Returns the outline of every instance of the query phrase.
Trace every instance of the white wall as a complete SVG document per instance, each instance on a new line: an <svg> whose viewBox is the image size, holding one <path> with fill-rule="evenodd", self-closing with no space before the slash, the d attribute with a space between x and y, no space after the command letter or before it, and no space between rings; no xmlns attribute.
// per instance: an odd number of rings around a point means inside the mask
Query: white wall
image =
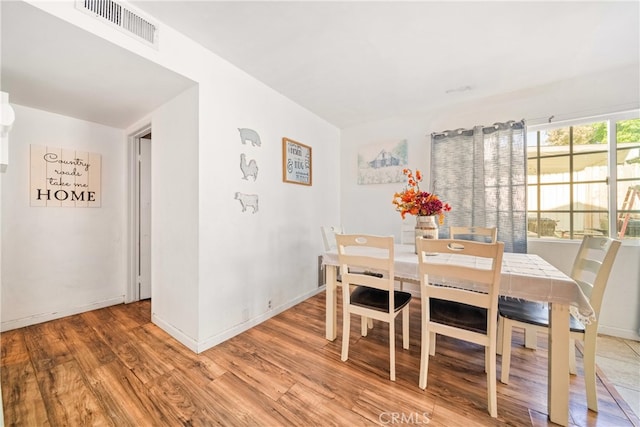
<svg viewBox="0 0 640 427"><path fill-rule="evenodd" d="M335 128L253 79L229 67L216 67L220 78L201 88L202 107L212 119L211 138L201 138L200 151L200 256L200 276L201 348L207 348L308 297L317 291L317 256L322 252L320 225L339 221L339 131ZM282 182L282 140L283 136L312 147L312 187ZM251 209L242 213L240 203L233 198L236 192L259 195L259 211L254 214ZM245 153L247 161L255 160L259 169L257 180L244 180L239 166L241 153ZM255 129L262 140L260 147L241 143L238 129L244 127Z"/></svg>
<svg viewBox="0 0 640 427"><path fill-rule="evenodd" d="M152 113L152 151L151 172L152 176L151 247L152 320L190 347L198 341L198 267L199 263L198 248L199 209L198 196L199 187L198 150L198 87L194 86Z"/></svg>
<svg viewBox="0 0 640 427"><path fill-rule="evenodd" d="M73 1L60 2L38 2L33 5L186 77L197 83L197 93L188 91L151 114L152 120L152 217L155 222L152 228L152 271L152 308L154 321L194 351L202 351L291 306L317 292L317 257L321 252L320 225L337 223L340 219L339 130L170 28L161 24L162 43L156 51L74 9ZM313 163L313 186L303 186L282 183L282 137L287 137L312 147ZM243 180L239 166L240 152L257 161L260 174L255 182ZM243 212L234 196L237 191L259 194L259 213ZM237 129L242 127L255 129L263 140L260 148L241 144ZM195 99L198 104L197 114L187 117L192 112Z"/></svg>
<svg viewBox="0 0 640 427"><path fill-rule="evenodd" d="M0 303L2 299L2 246L1 242L2 236L2 226L1 228L2 220L2 185L3 177L5 172L0 166ZM0 400L0 419L3 422L0 422L0 426L4 425L3 403L1 398ZM2 313L1 302L0 305L0 322L2 318ZM5 138L5 141L1 141L0 143L8 143L8 138ZM7 161L8 157L3 157L2 160ZM2 392L0 383L0 396ZM0 14L0 23L1 21L1 12ZM0 323L0 331L2 330ZM8 155L8 150L6 152Z"/></svg>
<svg viewBox="0 0 640 427"><path fill-rule="evenodd" d="M384 235L392 234L399 240L401 219L391 203L394 193L402 188L404 183L374 185L357 185L357 155L359 147L369 144L407 139L409 144L409 167L425 172L424 183L428 182L428 171L430 163L430 133L450 129L469 128L475 125L489 125L496 122L525 119L529 125L546 122L551 115L557 121L640 108L640 75L636 66L631 66L539 87L534 87L524 91L474 101L424 113L391 118L342 130L341 165L342 187L341 194L342 222L348 230L370 232ZM634 260L632 267L619 261L615 265L604 302L601 315L600 330L614 335L637 338L640 325L640 300L637 296L640 288L640 274L637 267L640 254L640 247L627 247L630 243L626 242L620 253L619 258ZM570 264L577 248L573 251L558 251L553 263ZM529 242L530 250L550 250Z"/></svg>
<svg viewBox="0 0 640 427"><path fill-rule="evenodd" d="M11 134L11 160L2 181L2 331L121 302L125 293L126 204L125 191L125 136L121 130L13 104L17 116ZM101 208L30 207L29 194L30 145L57 147L99 153L102 157L102 204Z"/></svg>
<svg viewBox="0 0 640 427"><path fill-rule="evenodd" d="M0 331L2 330L1 326L2 312L1 308L2 292L2 246L1 242L2 238L2 186L3 176L5 172L0 164ZM6 146L3 144L8 144L8 136L4 141L0 141L1 146L0 147L0 163L6 163L8 160L8 145ZM4 425L4 421L3 404L2 399L0 399L0 421L1 419L0 426ZM2 8L0 6L0 22L2 21L1 12ZM0 396L2 391L0 386Z"/></svg>
<svg viewBox="0 0 640 427"><path fill-rule="evenodd" d="M639 89L637 69L625 69L548 86L422 114L396 118L347 129L342 132L166 26L162 26L162 44L157 52L75 10L72 1L35 3L40 8L197 82L197 95L191 89L152 114L153 148L153 219L157 222L152 229L153 260L152 283L159 282L153 293L152 306L154 321L194 351L204 350L244 330L316 292L317 256L322 249L319 226L343 222L347 230L399 235L399 214L394 211L390 201L400 185L358 186L355 179L357 147L363 144L408 139L412 166L425 170L428 165L428 134L440 130L513 119L585 115L630 105L637 107ZM281 137L287 137L313 147L313 187L281 183ZM259 163L258 181L242 181L239 166L240 152ZM237 191L259 194L259 213L240 212L240 204L232 197ZM256 130L263 140L260 148L241 145L237 130L240 126ZM42 291L56 290L60 295L72 294L60 282L29 278ZM18 301L32 311L42 310L27 296ZM62 309L69 310L75 302L57 297ZM197 99L198 117L190 114ZM169 173L181 174L172 185ZM124 194L119 209L127 209ZM193 122L197 117L197 145ZM123 261L117 276L124 277ZM119 232L127 229L124 220ZM165 183L171 191L161 190ZM121 165L127 163L123 154Z"/></svg>
<svg viewBox="0 0 640 427"><path fill-rule="evenodd" d="M2 185L3 177L5 172L2 170L0 170L0 241L2 237L2 226L1 228L2 220ZM0 243L0 303L2 299L2 254L2 246ZM0 422L0 426L4 425L3 400L4 399L0 399L0 419L3 422ZM0 306L0 323L2 318L2 314L1 303ZM0 383L0 396L2 392ZM2 329L0 325L0 332Z"/></svg>

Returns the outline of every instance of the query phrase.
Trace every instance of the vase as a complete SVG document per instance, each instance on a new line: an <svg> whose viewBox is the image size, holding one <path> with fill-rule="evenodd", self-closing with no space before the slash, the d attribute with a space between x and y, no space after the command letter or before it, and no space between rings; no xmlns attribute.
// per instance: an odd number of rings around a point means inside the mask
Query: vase
<svg viewBox="0 0 640 427"><path fill-rule="evenodd" d="M416 239L420 238L431 239L438 239L438 221L436 216L416 216L415 237ZM417 255L417 246L414 251Z"/></svg>

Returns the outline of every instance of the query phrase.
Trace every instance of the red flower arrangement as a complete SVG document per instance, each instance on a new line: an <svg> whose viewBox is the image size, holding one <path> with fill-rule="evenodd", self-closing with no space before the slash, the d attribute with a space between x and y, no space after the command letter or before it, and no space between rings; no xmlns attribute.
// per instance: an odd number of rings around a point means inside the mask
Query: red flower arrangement
<svg viewBox="0 0 640 427"><path fill-rule="evenodd" d="M422 216L430 216L439 215L439 224L443 224L445 212L449 212L452 207L447 203L443 203L437 195L424 191L420 191L419 184L422 180L422 173L417 169L414 176L411 169L403 169L403 173L407 176L407 186L403 191L394 194L394 198L392 202L400 213L403 219L407 213L411 215Z"/></svg>

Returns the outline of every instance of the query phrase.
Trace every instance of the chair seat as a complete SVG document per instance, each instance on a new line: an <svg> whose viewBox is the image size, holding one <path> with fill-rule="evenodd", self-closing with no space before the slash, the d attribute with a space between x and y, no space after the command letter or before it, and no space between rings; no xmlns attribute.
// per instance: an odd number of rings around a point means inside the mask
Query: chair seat
<svg viewBox="0 0 640 427"><path fill-rule="evenodd" d="M478 307L452 301L430 298L430 320L437 323L446 324L470 331L486 334L487 330L487 310Z"/></svg>
<svg viewBox="0 0 640 427"><path fill-rule="evenodd" d="M498 306L500 316L516 321L533 325L549 328L549 315L548 308L542 303L523 300L500 298ZM574 316L570 316L570 328L572 332L584 332L585 328L583 324L577 320Z"/></svg>
<svg viewBox="0 0 640 427"><path fill-rule="evenodd" d="M363 307L370 308L384 312L389 312L389 291L381 290L375 288L371 288L364 286L358 286L351 294L351 304ZM397 312L407 305L411 299L412 295L409 293L401 291L394 291L394 312Z"/></svg>

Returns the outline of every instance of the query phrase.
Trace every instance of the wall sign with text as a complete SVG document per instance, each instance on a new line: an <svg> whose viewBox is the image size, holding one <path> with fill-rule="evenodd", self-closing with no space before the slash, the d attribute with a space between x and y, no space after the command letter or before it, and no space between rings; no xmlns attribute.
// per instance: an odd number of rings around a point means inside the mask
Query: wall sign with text
<svg viewBox="0 0 640 427"><path fill-rule="evenodd" d="M283 181L303 185L312 185L312 148L287 138L283 138Z"/></svg>
<svg viewBox="0 0 640 427"><path fill-rule="evenodd" d="M59 148L30 145L30 205L45 207L101 207L101 154Z"/></svg>

